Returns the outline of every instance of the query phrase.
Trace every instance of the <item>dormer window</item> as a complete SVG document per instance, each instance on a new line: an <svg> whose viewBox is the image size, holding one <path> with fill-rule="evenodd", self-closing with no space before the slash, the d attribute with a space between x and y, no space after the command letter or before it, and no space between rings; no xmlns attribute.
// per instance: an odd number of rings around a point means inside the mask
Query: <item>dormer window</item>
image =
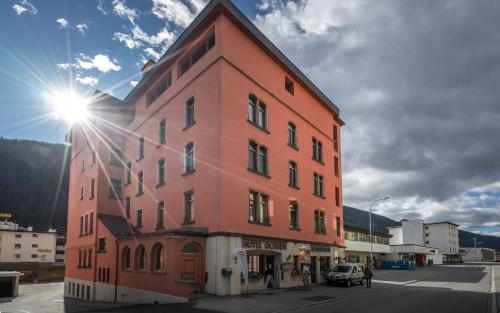
<svg viewBox="0 0 500 313"><path fill-rule="evenodd" d="M210 35L207 36L202 42L189 52L187 56L179 62L179 77L183 75L186 72L212 48L215 44L215 34L213 30Z"/></svg>
<svg viewBox="0 0 500 313"><path fill-rule="evenodd" d="M294 84L292 80L287 77L285 77L285 88L290 94L294 95Z"/></svg>

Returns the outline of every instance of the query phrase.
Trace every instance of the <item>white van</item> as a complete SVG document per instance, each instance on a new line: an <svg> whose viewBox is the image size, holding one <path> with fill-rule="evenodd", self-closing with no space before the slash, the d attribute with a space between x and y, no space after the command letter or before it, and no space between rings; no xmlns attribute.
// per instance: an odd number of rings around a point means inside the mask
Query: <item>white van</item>
<svg viewBox="0 0 500 313"><path fill-rule="evenodd" d="M350 287L354 283L358 283L362 285L363 284L364 270L364 265L360 263L340 263L327 273L326 278L328 285L341 284Z"/></svg>

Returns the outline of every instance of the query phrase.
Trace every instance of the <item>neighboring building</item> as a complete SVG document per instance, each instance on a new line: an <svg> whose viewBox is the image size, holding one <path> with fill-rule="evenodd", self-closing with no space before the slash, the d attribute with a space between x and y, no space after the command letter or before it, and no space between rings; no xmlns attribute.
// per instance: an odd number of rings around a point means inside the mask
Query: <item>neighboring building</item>
<svg viewBox="0 0 500 313"><path fill-rule="evenodd" d="M459 252L462 257L463 262L495 262L496 258L496 253L494 249L476 247L478 248L470 247L460 247Z"/></svg>
<svg viewBox="0 0 500 313"><path fill-rule="evenodd" d="M60 263L65 263L66 255L66 234L58 234L56 238L56 245L55 262Z"/></svg>
<svg viewBox="0 0 500 313"><path fill-rule="evenodd" d="M375 225L372 226L372 245L370 242L369 223L355 222L350 219L344 219L345 247L345 261L350 262L362 263L366 264L370 258L370 251L372 251L374 266L378 267L382 261L388 258L391 252L390 246L389 244L391 235L389 233L387 229L379 227Z"/></svg>
<svg viewBox="0 0 500 313"><path fill-rule="evenodd" d="M299 283L298 271L309 269L312 283L322 280L321 273L344 258L340 129L343 124L337 107L320 91L228 0L212 0L170 47L158 63L148 62L143 69L143 78L123 101L97 91L90 107L93 116L89 122L74 126L67 139L72 145L66 263L65 296L98 301L137 302L168 302L187 301L196 292L220 295L235 295L246 291L234 253L240 247L248 254L250 290L264 288L265 272L272 275L278 287L296 287Z"/></svg>
<svg viewBox="0 0 500 313"><path fill-rule="evenodd" d="M55 261L56 241L56 231L52 229L45 231L33 231L32 227L23 228L12 222L4 221L0 223L0 263L50 263Z"/></svg>
<svg viewBox="0 0 500 313"><path fill-rule="evenodd" d="M393 236L390 240L391 250L393 256L399 259L414 261L418 265L422 266L428 263L431 259L433 264L460 262L460 256L458 253L458 225L450 222L426 223L420 219L415 220L403 220L401 226L389 227L389 233Z"/></svg>

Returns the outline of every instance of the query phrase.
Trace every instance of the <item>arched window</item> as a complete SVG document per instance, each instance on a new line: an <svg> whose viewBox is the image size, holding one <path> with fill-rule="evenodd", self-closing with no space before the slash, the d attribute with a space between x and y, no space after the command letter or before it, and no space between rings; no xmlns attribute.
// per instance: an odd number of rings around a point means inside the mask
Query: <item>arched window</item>
<svg viewBox="0 0 500 313"><path fill-rule="evenodd" d="M151 256L151 270L159 272L160 271L164 271L165 269L164 262L164 255L161 243L157 243L153 246Z"/></svg>
<svg viewBox="0 0 500 313"><path fill-rule="evenodd" d="M198 248L196 244L197 243L191 242L185 245L182 250L182 253L198 253Z"/></svg>
<svg viewBox="0 0 500 313"><path fill-rule="evenodd" d="M146 270L146 254L145 247L141 244L136 248L135 257L135 266L136 270Z"/></svg>
<svg viewBox="0 0 500 313"><path fill-rule="evenodd" d="M121 269L124 270L130 270L131 266L131 261L130 248L127 246L123 248L121 258Z"/></svg>

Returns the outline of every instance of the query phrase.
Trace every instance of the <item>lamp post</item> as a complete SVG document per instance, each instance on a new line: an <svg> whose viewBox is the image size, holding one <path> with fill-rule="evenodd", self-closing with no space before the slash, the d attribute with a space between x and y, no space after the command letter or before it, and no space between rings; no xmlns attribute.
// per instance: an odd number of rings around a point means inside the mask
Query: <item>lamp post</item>
<svg viewBox="0 0 500 313"><path fill-rule="evenodd" d="M373 272L373 250L372 243L373 245L372 234L372 218L371 216L372 212L372 208L375 204L375 203L386 200L390 198L388 195L387 197L381 198L376 200L372 202L369 208L369 228L370 248L370 266Z"/></svg>

